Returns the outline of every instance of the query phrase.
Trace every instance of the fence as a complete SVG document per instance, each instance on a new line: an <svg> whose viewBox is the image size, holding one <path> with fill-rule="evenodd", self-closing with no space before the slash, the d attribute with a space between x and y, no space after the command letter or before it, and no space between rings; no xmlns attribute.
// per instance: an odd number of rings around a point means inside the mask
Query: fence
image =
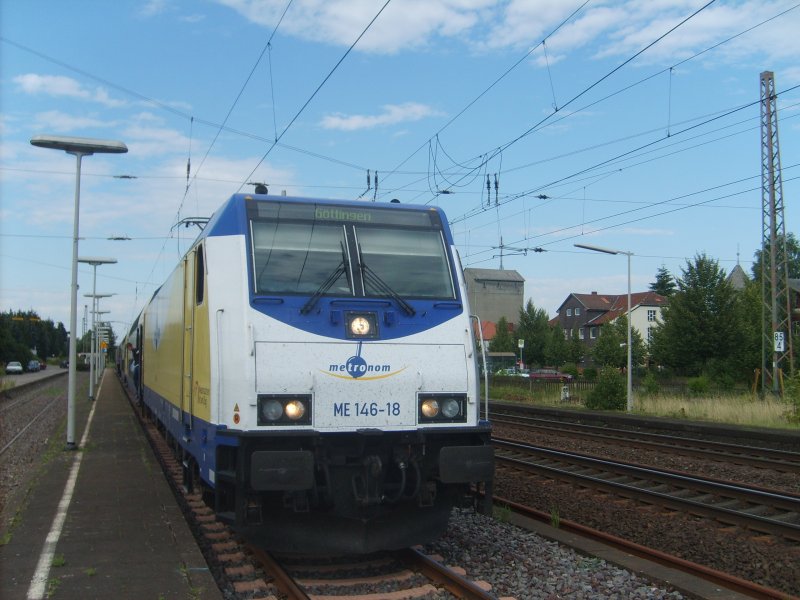
<svg viewBox="0 0 800 600"><path fill-rule="evenodd" d="M492 385L501 385L505 387L512 387L547 396L560 396L564 384L556 381L533 380L525 377L505 376L490 376L490 397ZM679 380L658 381L657 393L672 396L692 397L696 395L691 392L689 384L685 381ZM570 397L580 397L585 398L595 387L596 381L577 378L567 384ZM734 393L746 393L750 390L743 387L734 389L724 388L711 386L703 396L716 396ZM633 379L633 390L634 394L642 393L641 382Z"/></svg>

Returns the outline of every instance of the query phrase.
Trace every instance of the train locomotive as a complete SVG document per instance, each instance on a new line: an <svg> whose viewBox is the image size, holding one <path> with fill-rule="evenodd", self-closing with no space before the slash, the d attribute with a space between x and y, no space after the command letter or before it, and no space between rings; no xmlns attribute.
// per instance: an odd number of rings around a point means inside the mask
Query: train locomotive
<svg viewBox="0 0 800 600"><path fill-rule="evenodd" d="M249 540L276 551L366 552L402 547L435 539L445 529L452 506L472 502L481 510L488 508L494 470L490 423L481 420L476 348L462 272L444 213L437 208L386 203L326 200L236 193L215 213L165 283L153 294L120 346L119 367L145 413L157 423L182 462L184 486L201 489L218 516ZM478 504L475 493L483 488L486 500Z"/></svg>

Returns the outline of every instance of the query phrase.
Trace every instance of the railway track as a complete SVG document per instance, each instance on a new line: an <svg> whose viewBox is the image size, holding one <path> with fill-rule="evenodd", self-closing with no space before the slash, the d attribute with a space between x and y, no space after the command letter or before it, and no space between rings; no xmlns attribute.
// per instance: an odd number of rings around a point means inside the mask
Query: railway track
<svg viewBox="0 0 800 600"><path fill-rule="evenodd" d="M627 554L639 557L691 575L747 597L768 600L791 600L792 596L779 590L773 589L721 571L672 555L566 519L560 519L558 528L563 531L580 536L582 538L598 541L604 545L619 549ZM523 517L546 523L551 523L551 515L547 513L495 495L495 501Z"/></svg>
<svg viewBox="0 0 800 600"><path fill-rule="evenodd" d="M516 426L584 439L589 439L606 442L624 442L626 446L663 451L669 453L727 462L735 464L765 468L788 473L800 473L800 453L745 445L710 441L680 436L674 436L615 428L564 422L536 417L491 411L490 416L493 423Z"/></svg>
<svg viewBox="0 0 800 600"><path fill-rule="evenodd" d="M375 559L360 557L349 563L327 558L308 558L276 557L260 548L241 541L222 523L216 520L212 509L205 504L201 495L182 488L183 466L176 456L176 451L160 434L155 424L143 418L129 394L134 409L179 501L185 506L187 516L202 539L202 546L208 548L206 558L212 564L217 563L225 577L217 582L234 593L231 597L254 598L274 598L274 592L278 591L289 600L338 600L372 594L381 599L441 596L443 590L462 600L494 600L489 584L481 585L469 580L457 569L447 567L431 557L411 548L385 554Z"/></svg>
<svg viewBox="0 0 800 600"><path fill-rule="evenodd" d="M723 524L741 527L747 530L800 542L800 496L763 489L732 484L728 482L689 476L681 473L591 457L579 454L554 450L507 440L494 439L497 464L534 473L544 477L574 483L582 487L599 490L634 500L711 519Z"/></svg>
<svg viewBox="0 0 800 600"><path fill-rule="evenodd" d="M433 558L413 549L381 553L370 557L340 558L316 557L276 557L256 547L248 546L248 550L261 563L261 567L274 578L274 586L290 600L341 600L348 597L401 598L423 598L440 595L444 590L463 600L489 600L495 598L486 588L465 578L459 571L445 566Z"/></svg>

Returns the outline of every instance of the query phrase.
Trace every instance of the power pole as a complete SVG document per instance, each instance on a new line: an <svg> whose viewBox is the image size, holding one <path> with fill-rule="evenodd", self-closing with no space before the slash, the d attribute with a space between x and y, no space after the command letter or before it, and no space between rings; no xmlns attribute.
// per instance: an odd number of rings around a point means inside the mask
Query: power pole
<svg viewBox="0 0 800 600"><path fill-rule="evenodd" d="M774 394L781 394L782 366L787 364L791 375L794 371L792 341L790 298L788 283L788 261L784 220L784 210L774 72L766 71L760 74L761 104L762 209L762 245L761 249L762 269L761 273L762 297L762 394L767 392L768 381Z"/></svg>

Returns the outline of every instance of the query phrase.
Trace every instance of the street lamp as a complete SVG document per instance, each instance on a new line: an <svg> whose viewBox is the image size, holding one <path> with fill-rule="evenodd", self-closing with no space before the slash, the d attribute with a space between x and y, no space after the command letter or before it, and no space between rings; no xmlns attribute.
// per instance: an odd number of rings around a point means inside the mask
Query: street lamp
<svg viewBox="0 0 800 600"><path fill-rule="evenodd" d="M97 353L96 313L99 307L99 298L112 296L114 294L96 294L96 272L97 266L104 264L114 264L118 262L115 258L101 257L79 257L77 262L81 263L90 264L93 268L93 281L92 294L86 294L83 296L92 298L91 347L89 401L94 401L95 365Z"/></svg>
<svg viewBox="0 0 800 600"><path fill-rule="evenodd" d="M94 312L98 320L95 329L95 349L96 353L95 358L96 362L95 369L95 378L94 382L95 386L99 386L99 383L101 371L100 365L101 365L100 359L101 351L100 353L101 332L100 328L101 322L99 319L101 314L107 314L111 311L103 311L99 310L99 297L97 301L98 305L98 310ZM103 365L104 367L105 361L104 360Z"/></svg>
<svg viewBox="0 0 800 600"><path fill-rule="evenodd" d="M626 406L627 412L631 412L633 408L632 375L632 335L631 312L631 260L632 252L606 248L597 246L582 244L574 244L575 247L603 253L615 255L622 254L627 256L627 397Z"/></svg>
<svg viewBox="0 0 800 600"><path fill-rule="evenodd" d="M74 201L73 240L71 272L70 321L69 365L68 376L68 412L66 450L76 450L75 435L75 407L77 352L77 289L79 222L80 190L80 182L82 157L98 153L125 153L129 150L124 143L118 141L62 136L37 135L30 140L31 144L38 147L61 150L76 157L76 177Z"/></svg>

